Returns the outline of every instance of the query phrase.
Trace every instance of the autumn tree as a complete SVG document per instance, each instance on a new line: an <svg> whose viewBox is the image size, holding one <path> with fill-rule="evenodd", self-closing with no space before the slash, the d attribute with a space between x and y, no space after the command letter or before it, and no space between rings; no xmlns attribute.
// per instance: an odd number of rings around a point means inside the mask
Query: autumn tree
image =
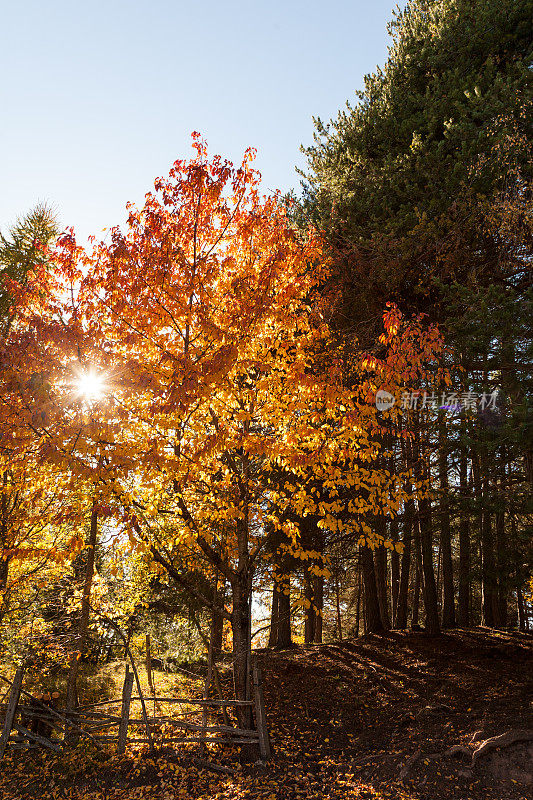
<svg viewBox="0 0 533 800"><path fill-rule="evenodd" d="M375 508L388 517L397 513L403 497L403 479L381 468L378 461L380 423L374 402L376 388L370 363L359 358L360 381L346 383L346 359L331 336L321 310L322 296L317 292L327 268L320 242L311 229L304 238L295 234L279 196L261 197L249 152L238 170L218 157L208 160L204 143L195 136L196 158L175 163L167 180L159 179L141 211L131 207L126 234L114 228L110 241L85 254L69 235L63 238L55 262L64 279L77 282L65 335L56 336L57 371L52 390L57 417L48 428L41 456L69 466L74 480L94 483L98 505L117 518L133 549L150 558L158 570L232 624L236 697L246 698L250 655L250 606L254 569L279 532L291 545L291 556L306 559L307 552L296 520L314 514L318 528L345 531L370 547L384 540L379 530L368 522ZM441 344L437 333L406 325L392 308L386 315L384 341L391 357L381 372L390 377L393 391L415 374ZM81 371L101 381L89 423L81 424L72 382ZM231 611L189 578L200 569L211 581L218 575L231 587Z"/></svg>

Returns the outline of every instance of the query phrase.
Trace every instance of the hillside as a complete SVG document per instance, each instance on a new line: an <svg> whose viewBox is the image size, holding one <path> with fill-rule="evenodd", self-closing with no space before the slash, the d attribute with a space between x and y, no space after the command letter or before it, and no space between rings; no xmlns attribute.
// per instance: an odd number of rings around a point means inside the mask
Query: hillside
<svg viewBox="0 0 533 800"><path fill-rule="evenodd" d="M436 639L420 633L392 633L345 642L262 656L268 679L266 697L273 723L273 738L283 743L277 750L279 769L288 771L281 797L291 800L307 789L308 796L345 797L361 797L495 799L533 797L533 743L517 744L480 759L472 771L465 752L452 757L442 757L449 747L479 742L513 729L533 729L533 638L517 634L497 634L480 629L450 632Z"/></svg>
<svg viewBox="0 0 533 800"><path fill-rule="evenodd" d="M17 798L82 798L93 800L148 798L155 800L235 800L246 797L255 800L319 800L323 798L373 798L384 800L429 800L453 798L460 800L522 800L533 797L533 741L523 741L479 757L472 770L470 754L486 739L510 731L533 730L533 636L523 634L498 634L479 629L450 632L436 639L421 633L398 633L282 651L256 651L264 675L265 697L275 758L269 765L239 765L236 752L209 755L214 771L194 762L191 750L162 751L154 758L142 753L130 753L123 759L82 752L66 754L57 759L40 753L6 760L1 769L0 794L2 800ZM446 754L448 748L459 745L458 753Z"/></svg>

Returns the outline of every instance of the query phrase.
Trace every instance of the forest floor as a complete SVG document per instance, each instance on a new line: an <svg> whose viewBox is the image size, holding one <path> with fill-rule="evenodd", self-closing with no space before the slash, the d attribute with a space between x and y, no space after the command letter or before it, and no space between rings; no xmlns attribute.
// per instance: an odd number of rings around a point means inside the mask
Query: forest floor
<svg viewBox="0 0 533 800"><path fill-rule="evenodd" d="M479 755L473 768L471 754L485 739L511 731L533 730L533 639L531 635L474 629L452 631L434 639L420 632L390 634L281 651L256 651L264 675L265 699L274 756L269 764L240 765L236 753L212 752L206 758L228 771L220 774L193 763L193 749L163 750L153 754L129 752L124 757L78 749L54 758L44 753L8 755L0 767L0 800L50 799L123 800L323 800L354 798L384 800L528 800L533 797L533 741L522 741ZM454 756L446 753L453 745L462 746Z"/></svg>

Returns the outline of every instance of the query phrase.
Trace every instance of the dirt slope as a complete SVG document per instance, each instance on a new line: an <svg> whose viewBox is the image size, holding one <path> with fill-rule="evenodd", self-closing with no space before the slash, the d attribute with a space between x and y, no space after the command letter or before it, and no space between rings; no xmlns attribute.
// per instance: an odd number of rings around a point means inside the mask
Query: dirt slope
<svg viewBox="0 0 533 800"><path fill-rule="evenodd" d="M469 751L473 751L487 738L513 730L533 730L533 636L497 633L479 629L449 632L435 639L422 633L392 632L385 636L364 637L353 641L279 652L263 651L259 656L265 675L265 693L279 767L299 774L310 794L338 796L335 785L344 786L345 796L375 796L419 798L484 798L533 798L533 741L517 743L480 757L472 770ZM301 795L287 774L286 791L279 796L290 800ZM442 756L453 745L466 746L454 756Z"/></svg>
<svg viewBox="0 0 533 800"><path fill-rule="evenodd" d="M213 751L206 757L224 771L212 771L193 759L199 754L192 746L165 749L153 755L132 750L125 757L82 750L68 751L56 758L42 752L9 756L0 767L0 800L238 800L452 800L533 800L533 742L518 733L518 742L480 756L472 769L472 753L485 739L511 731L533 731L533 637L519 634L499 634L480 629L450 632L436 639L421 633L399 633L278 652L257 650L256 655L263 670L267 712L275 758L268 764L240 765L237 752ZM232 682L228 668L223 675L229 693ZM454 745L458 752L453 756L445 752Z"/></svg>

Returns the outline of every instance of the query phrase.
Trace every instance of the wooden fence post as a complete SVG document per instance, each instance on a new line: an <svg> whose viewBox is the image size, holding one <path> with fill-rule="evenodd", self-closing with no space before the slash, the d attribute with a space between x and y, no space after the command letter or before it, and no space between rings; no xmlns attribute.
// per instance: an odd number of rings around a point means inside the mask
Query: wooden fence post
<svg viewBox="0 0 533 800"><path fill-rule="evenodd" d="M126 664L126 671L122 694L122 700L121 717L118 734L118 742L117 753L122 754L125 752L129 721L131 696L134 678L134 673L129 671L129 666Z"/></svg>
<svg viewBox="0 0 533 800"><path fill-rule="evenodd" d="M150 634L146 634L146 665L147 679L148 685L154 696L155 694L152 672L151 645Z"/></svg>
<svg viewBox="0 0 533 800"><path fill-rule="evenodd" d="M0 737L0 760L3 758L11 732L17 709L20 696L23 677L24 672L23 668L19 668L16 672L12 685L2 733Z"/></svg>
<svg viewBox="0 0 533 800"><path fill-rule="evenodd" d="M253 685L257 727L259 740L259 747L261 759L265 761L271 759L271 753L269 737L266 720L262 685L261 678L261 672L254 659L253 670Z"/></svg>

